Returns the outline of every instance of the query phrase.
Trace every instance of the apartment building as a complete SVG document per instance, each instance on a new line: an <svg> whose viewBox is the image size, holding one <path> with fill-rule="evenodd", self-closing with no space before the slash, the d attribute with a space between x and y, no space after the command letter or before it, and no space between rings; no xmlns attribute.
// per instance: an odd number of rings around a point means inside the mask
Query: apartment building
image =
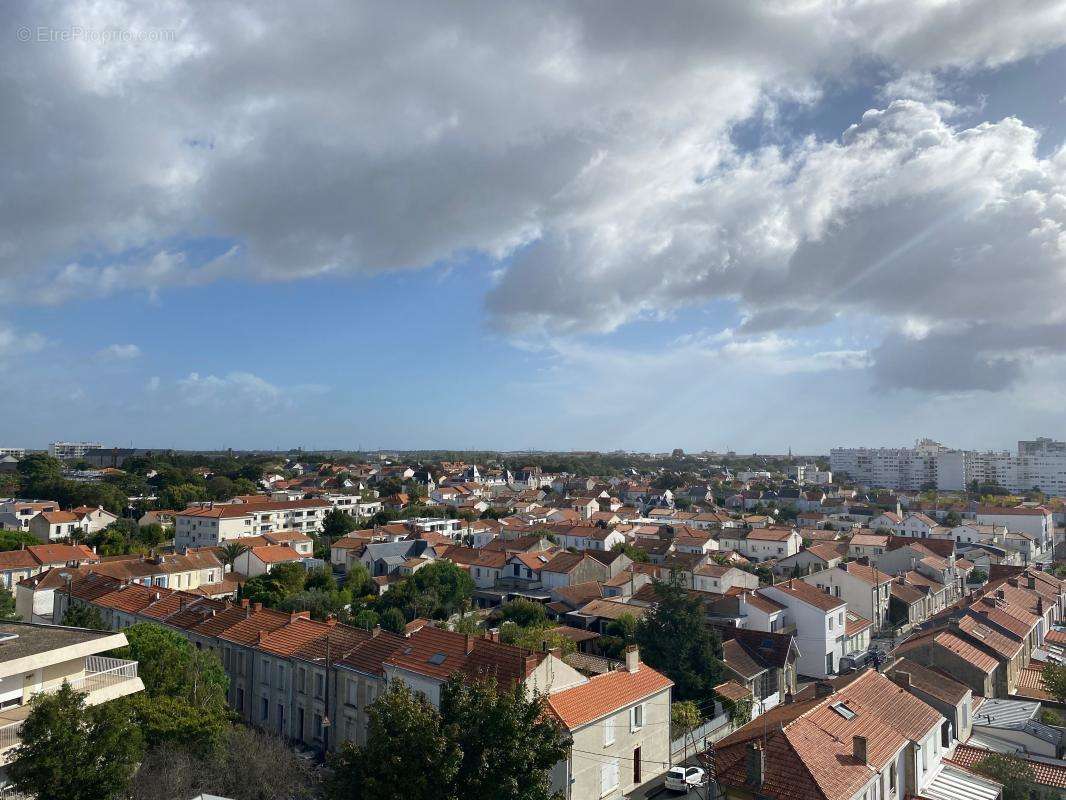
<svg viewBox="0 0 1066 800"><path fill-rule="evenodd" d="M320 500L294 500L248 503L221 504L213 503L197 504L178 512L175 517L175 546L179 548L215 546L230 540L255 535L269 534L289 530L309 533L321 531L324 517L333 508L328 502Z"/></svg>
<svg viewBox="0 0 1066 800"><path fill-rule="evenodd" d="M91 451L103 449L103 444L98 442L70 442L59 441L50 443L48 449L49 455L55 458L66 460L77 460L82 458Z"/></svg>
<svg viewBox="0 0 1066 800"><path fill-rule="evenodd" d="M833 448L830 453L831 471L847 473L855 481L878 487L915 490L930 487L951 491L963 490L973 482L1001 485L1012 492L1025 492L1037 487L1047 494L1066 495L1066 443L1043 438L1030 441L1019 441L1017 453L967 451L950 448L927 439L917 442L915 448Z"/></svg>
<svg viewBox="0 0 1066 800"><path fill-rule="evenodd" d="M137 674L137 662L108 657L103 654L128 644L125 634L27 623L0 623L0 778L5 764L10 763L14 750L20 743L19 732L30 711L30 701L35 694L57 691L65 680L75 689L86 694L86 703L96 705L143 690L144 686Z"/></svg>
<svg viewBox="0 0 1066 800"><path fill-rule="evenodd" d="M17 447L0 447L0 458L9 456L18 460L24 458L26 454L26 449Z"/></svg>

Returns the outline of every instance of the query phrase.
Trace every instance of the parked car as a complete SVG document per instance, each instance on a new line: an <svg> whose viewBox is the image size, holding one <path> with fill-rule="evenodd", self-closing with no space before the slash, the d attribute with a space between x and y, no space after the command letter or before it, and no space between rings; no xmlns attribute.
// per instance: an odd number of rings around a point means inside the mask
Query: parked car
<svg viewBox="0 0 1066 800"><path fill-rule="evenodd" d="M676 792L687 792L694 788L703 785L705 778L705 773L704 769L697 767L675 766L668 770L665 781L666 789Z"/></svg>
<svg viewBox="0 0 1066 800"><path fill-rule="evenodd" d="M839 662L839 672L843 673L856 671L864 668L868 666L876 666L880 657L879 651L869 650L863 652L842 656Z"/></svg>

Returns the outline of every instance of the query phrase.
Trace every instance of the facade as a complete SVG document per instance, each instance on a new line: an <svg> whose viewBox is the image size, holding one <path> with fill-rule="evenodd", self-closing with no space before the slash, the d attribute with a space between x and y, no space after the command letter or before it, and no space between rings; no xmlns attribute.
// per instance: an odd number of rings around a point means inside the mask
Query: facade
<svg viewBox="0 0 1066 800"><path fill-rule="evenodd" d="M799 643L800 655L796 668L800 674L813 677L824 677L834 674L844 653L846 638L846 622L847 603L841 599L830 595L801 580L790 580L757 590L755 595L769 600L784 609L782 631L793 631ZM740 606L743 614L751 601L743 595Z"/></svg>
<svg viewBox="0 0 1066 800"><path fill-rule="evenodd" d="M29 526L29 530L36 538L45 543L54 541L71 539L74 535L82 530L80 518L75 513L64 511L54 511L50 512L41 512L31 519Z"/></svg>
<svg viewBox="0 0 1066 800"><path fill-rule="evenodd" d="M219 504L215 503L198 504L175 514L175 546L180 548L216 546L230 540L255 535L272 534L282 531L321 532L324 516L333 508L329 502L320 500L293 500L250 503Z"/></svg>
<svg viewBox="0 0 1066 800"><path fill-rule="evenodd" d="M892 577L874 567L855 561L841 563L836 567L812 574L802 579L809 584L822 591L846 602L849 609L874 623L876 628L884 628L888 618L890 591Z"/></svg>
<svg viewBox="0 0 1066 800"><path fill-rule="evenodd" d="M49 444L48 452L50 456L60 459L71 460L75 460L83 458L86 454L94 450L98 450L103 449L103 444L96 442L65 442L57 441Z"/></svg>

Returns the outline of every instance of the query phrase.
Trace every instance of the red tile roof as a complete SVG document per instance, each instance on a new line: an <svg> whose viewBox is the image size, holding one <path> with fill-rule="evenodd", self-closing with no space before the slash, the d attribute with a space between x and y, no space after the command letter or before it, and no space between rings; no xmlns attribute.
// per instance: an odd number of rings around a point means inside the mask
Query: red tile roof
<svg viewBox="0 0 1066 800"><path fill-rule="evenodd" d="M1020 756L1014 756L1025 762L1031 771L1035 782L1041 785L1066 789L1066 764L1052 764L1041 761L1030 760ZM948 760L964 768L971 769L988 757L996 754L990 751L969 745L960 743Z"/></svg>
<svg viewBox="0 0 1066 800"><path fill-rule="evenodd" d="M650 667L641 663L635 673L620 669L590 678L587 682L548 696L549 708L569 730L574 730L628 706L640 702L669 689L674 684L668 678Z"/></svg>

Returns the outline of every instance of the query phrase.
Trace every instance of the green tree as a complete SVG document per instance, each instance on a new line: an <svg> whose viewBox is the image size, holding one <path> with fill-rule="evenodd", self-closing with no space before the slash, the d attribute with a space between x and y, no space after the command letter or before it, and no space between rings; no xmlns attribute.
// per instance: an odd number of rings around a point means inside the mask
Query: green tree
<svg viewBox="0 0 1066 800"><path fill-rule="evenodd" d="M6 589L0 592L0 621L21 621L21 616L16 611L15 599Z"/></svg>
<svg viewBox="0 0 1066 800"><path fill-rule="evenodd" d="M367 568L361 562L353 561L350 566L345 577L345 587L349 589L353 597L362 597L370 594L374 591L375 586Z"/></svg>
<svg viewBox="0 0 1066 800"><path fill-rule="evenodd" d="M363 609L357 613L353 619L352 624L357 627L367 630L371 630L379 624L379 617L377 613L368 609Z"/></svg>
<svg viewBox="0 0 1066 800"><path fill-rule="evenodd" d="M698 705L693 701L684 701L674 702L671 707L671 738L677 738L684 735L698 727L702 722L702 716Z"/></svg>
<svg viewBox="0 0 1066 800"><path fill-rule="evenodd" d="M674 697L679 700L705 701L711 698L713 687L719 683L722 672L722 653L720 637L705 623L702 603L686 590L679 575L675 574L667 581L653 581L657 599L651 613L646 614L637 626L635 636L641 650L642 660L666 674L675 684Z"/></svg>
<svg viewBox="0 0 1066 800"><path fill-rule="evenodd" d="M1004 785L1003 800L1041 800L1059 796L1051 790L1044 790L1035 783L1033 772L1024 760L1008 755L993 754L974 765L974 770Z"/></svg>
<svg viewBox="0 0 1066 800"><path fill-rule="evenodd" d="M23 546L40 544L41 542L34 534L24 531L0 530L0 551L8 551L21 549Z"/></svg>
<svg viewBox="0 0 1066 800"><path fill-rule="evenodd" d="M400 608L408 619L421 616L444 619L465 607L473 593L474 583L468 572L449 561L436 561L419 569L411 577L389 589L379 600L380 608Z"/></svg>
<svg viewBox="0 0 1066 800"><path fill-rule="evenodd" d="M393 607L385 610L380 616L380 624L383 629L391 631L395 633L402 633L405 627L407 621L403 613L399 608Z"/></svg>
<svg viewBox="0 0 1066 800"><path fill-rule="evenodd" d="M28 486L39 485L48 482L62 480L63 463L59 460L44 453L31 453L20 460L17 465L17 470L23 478L23 482Z"/></svg>
<svg viewBox="0 0 1066 800"><path fill-rule="evenodd" d="M354 517L338 509L333 509L324 516L322 534L331 542L357 529L358 525Z"/></svg>
<svg viewBox="0 0 1066 800"><path fill-rule="evenodd" d="M147 547L155 547L163 543L168 538L161 524L156 523L139 526L134 536L135 542Z"/></svg>
<svg viewBox="0 0 1066 800"><path fill-rule="evenodd" d="M65 613L61 624L65 626L102 630L107 630L99 611L96 607L79 604L71 604Z"/></svg>
<svg viewBox="0 0 1066 800"><path fill-rule="evenodd" d="M305 590L312 590L316 589L326 591L337 591L337 582L330 568L323 566L308 571L305 579L304 586Z"/></svg>
<svg viewBox="0 0 1066 800"><path fill-rule="evenodd" d="M523 628L544 625L547 621L546 611L543 604L519 597L500 606L496 614L500 622L511 622Z"/></svg>
<svg viewBox="0 0 1066 800"><path fill-rule="evenodd" d="M195 648L181 634L152 623L140 623L125 630L129 646L118 651L119 657L135 660L139 663L138 673L145 685L145 692L123 698L141 728L148 746L169 742L206 754L216 750L224 735L230 715L226 700L228 677L216 655Z"/></svg>
<svg viewBox="0 0 1066 800"><path fill-rule="evenodd" d="M452 800L451 788L459 771L461 755L458 745L445 734L440 715L423 695L413 693L400 681L393 681L385 692L368 707L368 737L365 745L359 748L349 741L344 743L330 759L332 772L325 786L326 797L335 800Z"/></svg>
<svg viewBox="0 0 1066 800"><path fill-rule="evenodd" d="M1058 703L1066 703L1066 666L1058 665L1052 662L1048 662L1045 666L1042 673L1043 682L1047 691L1054 696Z"/></svg>
<svg viewBox="0 0 1066 800"><path fill-rule="evenodd" d="M38 693L31 701L31 710L20 731L21 742L8 769L9 778L18 790L41 800L108 800L125 796L132 776L143 751L141 736L124 705L112 702L90 707L85 706L85 694L77 693L65 681L56 693Z"/></svg>
<svg viewBox="0 0 1066 800"><path fill-rule="evenodd" d="M235 489L233 481L224 476L214 476L207 481L207 491L210 499L217 501L224 501L232 499L237 493Z"/></svg>
<svg viewBox="0 0 1066 800"><path fill-rule="evenodd" d="M448 794L457 798L479 798L483 800L547 800L551 799L550 770L565 757L571 741L552 716L545 713L545 699L538 694L528 698L522 685L504 688L492 680L470 682L454 675L441 692L440 711L446 737L457 744L461 759L453 790Z"/></svg>
<svg viewBox="0 0 1066 800"><path fill-rule="evenodd" d="M247 545L234 541L230 541L220 546L217 552L219 560L226 566L232 567L235 562L243 553L248 552L249 548Z"/></svg>

